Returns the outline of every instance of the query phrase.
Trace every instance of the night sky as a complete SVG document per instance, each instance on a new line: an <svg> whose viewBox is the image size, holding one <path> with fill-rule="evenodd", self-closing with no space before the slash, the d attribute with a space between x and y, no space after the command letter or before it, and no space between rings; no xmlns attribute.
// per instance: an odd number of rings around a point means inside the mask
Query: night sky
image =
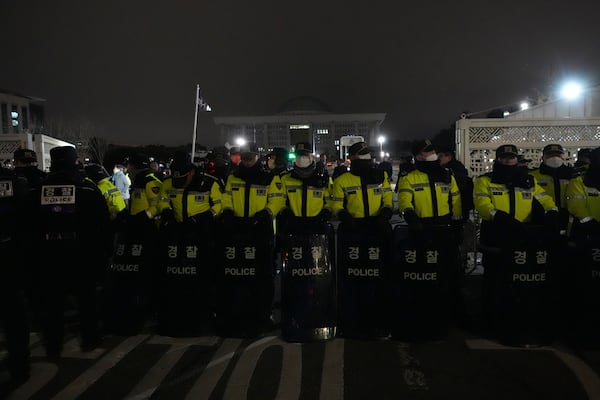
<svg viewBox="0 0 600 400"><path fill-rule="evenodd" d="M212 147L217 130L212 121L213 116L273 115L288 98L307 95L318 97L338 113L367 112L388 113L382 129L388 136L406 139L431 136L453 123L463 111L477 111L521 100L529 96L549 94L566 78L575 77L590 85L600 83L600 1L528 0L496 2L480 1L297 1L166 1L114 0L92 1L2 0L0 16L0 89L47 99L47 117L56 121L88 121L96 135L121 144L155 144L176 145L192 142L195 90L197 82L214 111L200 115L198 142Z"/></svg>

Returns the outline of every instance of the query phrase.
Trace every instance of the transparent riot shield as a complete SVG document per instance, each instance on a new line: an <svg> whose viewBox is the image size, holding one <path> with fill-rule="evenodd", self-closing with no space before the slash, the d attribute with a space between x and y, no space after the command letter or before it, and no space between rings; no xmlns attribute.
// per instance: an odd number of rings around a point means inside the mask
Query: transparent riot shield
<svg viewBox="0 0 600 400"><path fill-rule="evenodd" d="M333 259L334 253L334 233L332 225L327 223L318 223L302 218L294 218L290 223L284 234L279 237L281 244L282 257L281 292L281 325L282 335L285 340L292 342L304 342L330 339L335 336L336 318L336 279Z"/></svg>
<svg viewBox="0 0 600 400"><path fill-rule="evenodd" d="M491 273L486 279L493 279L488 288L491 292L491 316L492 328L500 342L510 345L524 346L531 345L550 345L554 339L556 327L556 308L552 269L543 227L535 225L524 225L522 233L500 248L491 251L488 256L496 258L498 262L484 264L486 274Z"/></svg>
<svg viewBox="0 0 600 400"><path fill-rule="evenodd" d="M196 336L214 333L214 302L215 292L214 269L214 236L209 229L198 229L195 223L178 223L170 225L161 231L159 248L160 254L160 274L158 286L159 298L157 302L158 316L158 330L161 335L172 336Z"/></svg>
<svg viewBox="0 0 600 400"><path fill-rule="evenodd" d="M356 219L350 226L343 223L338 226L337 238L338 304L338 328L337 332L339 336L354 338L384 338L389 336L388 315L388 288L387 284L392 232L390 225L384 226L377 223L375 219Z"/></svg>
<svg viewBox="0 0 600 400"><path fill-rule="evenodd" d="M588 348L600 348L600 342L600 232L588 235L580 235L575 242L574 264L570 269L575 276L573 290L569 291L570 297L569 307L572 318L569 325L572 332L572 337L578 344Z"/></svg>
<svg viewBox="0 0 600 400"><path fill-rule="evenodd" d="M273 277L274 273L274 248L272 228L255 224L253 220L242 218L235 218L235 222L230 229L224 228L220 231L216 254L216 322L217 333L221 336L230 337L254 337L263 333L271 327L271 314L274 291Z"/></svg>
<svg viewBox="0 0 600 400"><path fill-rule="evenodd" d="M451 295L450 286L459 270L458 264L457 242L451 238L449 225L429 226L417 236L411 235L406 225L397 225L394 230L394 266L390 269L391 303L393 310L390 314L391 336L395 339L411 341L440 339L446 336L450 322L454 300Z"/></svg>
<svg viewBox="0 0 600 400"><path fill-rule="evenodd" d="M106 330L111 333L122 335L131 335L139 333L142 329L147 318L151 313L156 273L155 253L156 233L154 222L150 220L148 224L124 223L115 235L113 258L107 270L103 307L103 317Z"/></svg>

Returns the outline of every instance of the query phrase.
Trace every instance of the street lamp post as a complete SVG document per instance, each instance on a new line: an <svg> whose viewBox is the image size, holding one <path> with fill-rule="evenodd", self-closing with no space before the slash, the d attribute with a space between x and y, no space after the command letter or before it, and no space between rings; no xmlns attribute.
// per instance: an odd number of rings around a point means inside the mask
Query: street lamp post
<svg viewBox="0 0 600 400"><path fill-rule="evenodd" d="M380 156L383 161L384 154L383 149L383 144L385 141L385 137L383 136L379 136L377 140L380 145Z"/></svg>

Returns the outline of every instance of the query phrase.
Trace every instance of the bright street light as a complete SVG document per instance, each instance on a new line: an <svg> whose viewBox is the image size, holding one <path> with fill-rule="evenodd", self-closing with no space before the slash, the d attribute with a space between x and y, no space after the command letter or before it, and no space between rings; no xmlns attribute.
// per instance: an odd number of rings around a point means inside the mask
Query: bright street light
<svg viewBox="0 0 600 400"><path fill-rule="evenodd" d="M529 103L527 102L521 102L520 104L520 108L523 112L523 110L527 110L529 107Z"/></svg>
<svg viewBox="0 0 600 400"><path fill-rule="evenodd" d="M235 143L240 147L244 146L246 144L246 140L244 138L240 137L239 137L235 139Z"/></svg>
<svg viewBox="0 0 600 400"><path fill-rule="evenodd" d="M567 82L562 88L560 93L562 97L568 100L573 100L579 97L581 94L583 90L582 85L576 82Z"/></svg>
<svg viewBox="0 0 600 400"><path fill-rule="evenodd" d="M379 136L377 140L380 145L380 157L383 159L385 153L383 151L383 144L385 141L385 136Z"/></svg>

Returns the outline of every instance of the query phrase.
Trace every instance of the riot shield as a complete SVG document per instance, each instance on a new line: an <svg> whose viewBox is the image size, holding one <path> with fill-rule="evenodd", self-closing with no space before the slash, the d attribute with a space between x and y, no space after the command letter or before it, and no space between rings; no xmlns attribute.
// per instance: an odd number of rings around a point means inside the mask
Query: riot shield
<svg viewBox="0 0 600 400"><path fill-rule="evenodd" d="M143 327L146 319L150 314L155 278L155 262L154 255L156 236L155 224L151 220L148 224L142 225L128 222L122 225L115 235L114 250L111 262L106 274L103 308L103 318L106 331L112 333L120 335L133 335L139 333Z"/></svg>
<svg viewBox="0 0 600 400"><path fill-rule="evenodd" d="M600 236L600 232L588 235L580 235L575 242L576 254L574 258L576 264L570 267L575 276L573 288L571 292L572 300L569 304L572 319L570 325L572 332L572 338L579 344L589 348L600 348Z"/></svg>
<svg viewBox="0 0 600 400"><path fill-rule="evenodd" d="M483 279L492 279L488 288L491 292L491 321L492 329L500 342L510 345L524 346L531 345L549 345L554 340L556 324L556 311L555 294L553 290L553 274L543 226L531 225L524 225L525 232L494 251L492 248L486 256L496 258L498 263L485 263L486 274L492 274Z"/></svg>
<svg viewBox="0 0 600 400"><path fill-rule="evenodd" d="M411 235L406 225L397 225L394 230L394 264L390 271L391 303L394 311L390 313L391 336L395 339L410 341L442 339L447 336L453 301L450 290L450 283L457 278L452 275L458 273L457 243L451 239L449 225L428 226L418 236Z"/></svg>
<svg viewBox="0 0 600 400"><path fill-rule="evenodd" d="M282 335L285 340L292 342L304 342L329 339L335 337L336 317L336 279L334 265L334 233L332 225L327 223L316 223L305 218L294 218L290 223L284 234L278 237L281 243L282 255L281 294L281 325Z"/></svg>
<svg viewBox="0 0 600 400"><path fill-rule="evenodd" d="M228 337L254 337L261 334L271 327L271 313L274 289L273 279L274 271L274 248L272 227L266 227L256 223L251 219L237 217L231 227L221 227L216 254L216 271L215 276L217 288L216 305L216 323L217 335Z"/></svg>
<svg viewBox="0 0 600 400"><path fill-rule="evenodd" d="M179 337L204 335L213 333L214 315L214 248L213 235L205 230L197 229L197 223L174 223L161 230L159 249L160 253L160 258L159 298L157 302L158 314L158 330L161 335Z"/></svg>
<svg viewBox="0 0 600 400"><path fill-rule="evenodd" d="M344 223L338 225L337 238L338 307L338 325L337 334L344 337L355 338L385 338L389 336L388 315L388 287L387 283L392 231L390 225L384 226L370 219L355 219L350 226Z"/></svg>

